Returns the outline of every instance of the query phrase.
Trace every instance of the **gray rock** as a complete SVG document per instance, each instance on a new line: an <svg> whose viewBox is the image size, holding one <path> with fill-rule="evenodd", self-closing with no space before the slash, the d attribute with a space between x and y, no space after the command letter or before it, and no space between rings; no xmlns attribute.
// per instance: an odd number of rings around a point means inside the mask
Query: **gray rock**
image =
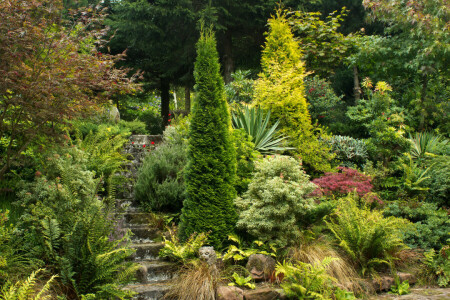
<svg viewBox="0 0 450 300"><path fill-rule="evenodd" d="M262 281L267 280L271 277L275 270L275 266L276 262L272 257L266 255L260 254L254 254L249 257L248 262L246 266L247 269L250 273L252 277L255 281Z"/></svg>

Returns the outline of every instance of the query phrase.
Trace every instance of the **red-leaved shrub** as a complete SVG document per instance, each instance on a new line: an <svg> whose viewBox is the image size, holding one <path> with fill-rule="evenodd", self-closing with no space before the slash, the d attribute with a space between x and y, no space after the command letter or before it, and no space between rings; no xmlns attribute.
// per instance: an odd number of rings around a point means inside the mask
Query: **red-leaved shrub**
<svg viewBox="0 0 450 300"><path fill-rule="evenodd" d="M353 169L345 167L339 167L339 172L335 173L325 173L325 175L312 181L314 183L319 187L312 193L312 196L343 196L356 190L356 193L362 198L366 198L370 202L376 201L380 203L381 202L376 195L372 194L373 184L372 186L370 177Z"/></svg>

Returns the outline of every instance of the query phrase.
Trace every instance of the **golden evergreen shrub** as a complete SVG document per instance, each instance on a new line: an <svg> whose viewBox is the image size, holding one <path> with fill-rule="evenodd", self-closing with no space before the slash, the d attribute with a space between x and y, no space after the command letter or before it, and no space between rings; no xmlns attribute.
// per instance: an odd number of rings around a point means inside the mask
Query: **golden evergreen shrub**
<svg viewBox="0 0 450 300"><path fill-rule="evenodd" d="M253 104L271 111L274 118L279 120L282 133L289 136L305 164L312 169L319 172L330 171L332 155L327 146L317 138L324 133L320 128L316 128L312 125L304 90L303 80L307 74L304 68L301 51L298 44L295 40L288 23L281 11L269 20L269 30L262 56L262 70L255 84L255 99Z"/></svg>

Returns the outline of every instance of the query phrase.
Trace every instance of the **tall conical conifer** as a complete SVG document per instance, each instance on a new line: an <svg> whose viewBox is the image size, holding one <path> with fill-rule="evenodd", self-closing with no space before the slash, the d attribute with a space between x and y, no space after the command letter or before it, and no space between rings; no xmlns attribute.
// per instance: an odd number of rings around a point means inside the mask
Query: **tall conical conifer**
<svg viewBox="0 0 450 300"><path fill-rule="evenodd" d="M224 83L220 73L220 68L218 54L216 47L216 40L212 31L208 30L201 33L197 46L197 57L194 73L196 84L196 96L194 101L189 132L188 163L185 174L186 178L185 182L187 195L182 212L180 228L180 238L185 239L195 232L210 232L210 243L215 246L219 246L233 230L237 219L237 215L233 205L233 199L237 196L233 186L236 170L236 160L234 147L232 143L230 115L224 92Z"/></svg>
<svg viewBox="0 0 450 300"><path fill-rule="evenodd" d="M255 85L255 104L265 109L271 109L273 118L279 120L281 129L292 141L292 145L296 147L304 162L315 171L330 171L330 165L331 157L326 146L319 141L315 133L316 129L312 125L304 90L303 78L307 75L304 69L304 63L301 59L302 55L299 45L294 36L282 11L277 11L277 15L269 20L269 30L262 56L262 70Z"/></svg>

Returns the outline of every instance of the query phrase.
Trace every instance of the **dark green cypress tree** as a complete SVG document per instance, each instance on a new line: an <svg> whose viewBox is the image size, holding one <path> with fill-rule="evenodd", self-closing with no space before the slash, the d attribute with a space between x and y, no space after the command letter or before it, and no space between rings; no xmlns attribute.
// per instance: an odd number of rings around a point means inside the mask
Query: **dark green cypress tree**
<svg viewBox="0 0 450 300"><path fill-rule="evenodd" d="M180 229L180 237L184 240L195 232L210 232L210 244L218 247L233 230L237 219L237 215L232 201L236 196L236 192L233 186L236 170L236 163L235 150L232 143L230 115L224 92L224 82L220 74L220 68L218 54L216 47L216 40L211 29L202 32L197 45L197 57L194 72L196 83L196 96L194 101L189 132L188 163L185 182L187 195L182 211Z"/></svg>

